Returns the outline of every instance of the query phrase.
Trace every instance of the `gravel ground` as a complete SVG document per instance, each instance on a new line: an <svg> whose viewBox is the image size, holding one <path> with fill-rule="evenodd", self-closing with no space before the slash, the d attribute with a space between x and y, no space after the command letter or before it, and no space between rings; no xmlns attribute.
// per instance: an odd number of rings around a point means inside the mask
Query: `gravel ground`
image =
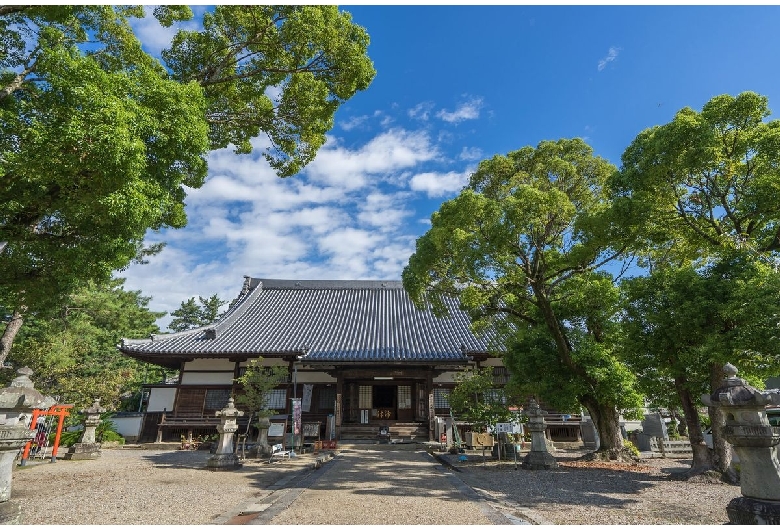
<svg viewBox="0 0 780 530"><path fill-rule="evenodd" d="M458 455L435 454L445 462L456 465L461 472L452 471L424 452L421 447L407 446L405 460L391 462L377 446L346 446L336 458L313 472L314 456L309 454L277 463L248 459L240 470L216 472L205 469L207 451L106 449L98 460L32 464L14 469L12 499L22 504L23 524L109 524L192 525L250 522L237 517L243 506L265 502L302 480L290 506L266 521L275 524L493 524L496 511L524 520L542 524L726 524L725 504L740 494L738 486L670 480L674 472L685 470L689 461L673 459L649 459L634 467L598 466L578 460L581 451L558 451L555 455L561 465L558 470L540 471L515 470L513 462L482 461L480 453L467 454L469 460L460 463ZM477 503L472 490L462 484L467 484L483 497ZM403 477L403 483L393 483L392 477Z"/></svg>
<svg viewBox="0 0 780 530"><path fill-rule="evenodd" d="M457 466L461 471L457 476L476 490L498 504L511 508L516 515L540 524L656 525L661 524L709 525L729 523L725 507L732 498L740 496L739 486L701 481L684 481L674 479L690 467L691 459L648 458L635 465L611 463L584 462L580 458L587 453L579 449L554 453L560 468L553 470L525 470L511 462L488 459L484 464L480 453L467 454L468 462L459 462L457 455L442 455L445 460Z"/></svg>

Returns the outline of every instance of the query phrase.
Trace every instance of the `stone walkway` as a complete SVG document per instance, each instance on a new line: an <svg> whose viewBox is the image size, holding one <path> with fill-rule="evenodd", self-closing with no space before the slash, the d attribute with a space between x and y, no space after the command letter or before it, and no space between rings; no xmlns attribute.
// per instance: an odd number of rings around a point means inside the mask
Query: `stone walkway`
<svg viewBox="0 0 780 530"><path fill-rule="evenodd" d="M258 497L238 508L233 517L224 522L228 524L315 525L357 525L417 524L430 525L488 525L525 523L495 509L482 497L458 478L456 473L448 469L430 455L420 449L360 446L355 448L341 448L335 458L317 470L293 477L284 483L264 491Z"/></svg>

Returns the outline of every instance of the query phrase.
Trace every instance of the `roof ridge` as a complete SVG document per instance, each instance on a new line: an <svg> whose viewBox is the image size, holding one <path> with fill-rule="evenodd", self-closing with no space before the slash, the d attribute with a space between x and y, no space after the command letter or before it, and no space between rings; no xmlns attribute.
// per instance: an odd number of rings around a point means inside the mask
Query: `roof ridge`
<svg viewBox="0 0 780 530"><path fill-rule="evenodd" d="M201 326L177 332L167 333L150 334L149 338L141 339L131 339L121 338L121 345L130 344L143 344L162 339L171 339L201 333L211 329L224 329L234 322L237 317L245 312L249 306L249 299L257 297L262 290L262 281L258 285L245 292L244 290L235 298L222 318L214 322Z"/></svg>
<svg viewBox="0 0 780 530"><path fill-rule="evenodd" d="M261 278L251 278L252 283L259 283L263 289L299 289L303 290L310 289L376 289L402 289L403 285L401 280L300 280L271 279Z"/></svg>

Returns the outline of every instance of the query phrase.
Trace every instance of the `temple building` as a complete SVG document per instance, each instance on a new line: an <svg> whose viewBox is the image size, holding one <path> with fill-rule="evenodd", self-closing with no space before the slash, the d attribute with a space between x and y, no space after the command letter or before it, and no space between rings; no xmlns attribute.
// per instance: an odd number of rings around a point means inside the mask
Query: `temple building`
<svg viewBox="0 0 780 530"><path fill-rule="evenodd" d="M449 417L449 393L454 386L456 374L471 368L492 367L497 387L503 385L509 377L499 357L491 353L488 340L471 332L469 317L454 300L445 300L450 315L438 318L431 310L417 309L398 281L275 280L246 277L242 290L219 321L205 327L138 340L124 339L118 349L130 357L178 371L177 381L146 385L148 399L140 441L150 441L159 435L163 413L172 427L176 418L186 418L194 426L200 417L207 424L232 396L242 391L235 381L253 359L262 358L263 366L287 366L288 377L269 395L269 408L290 415L292 398L301 398L302 422L321 424L321 435L344 439L373 436L380 427L388 428L392 437L420 440L434 440L436 417ZM170 438L180 434L172 429L163 435Z"/></svg>

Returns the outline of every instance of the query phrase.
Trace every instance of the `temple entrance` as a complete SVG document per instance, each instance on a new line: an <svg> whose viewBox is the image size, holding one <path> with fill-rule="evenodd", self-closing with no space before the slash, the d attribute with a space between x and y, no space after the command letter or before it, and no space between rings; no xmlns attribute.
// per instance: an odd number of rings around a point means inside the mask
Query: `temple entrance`
<svg viewBox="0 0 780 530"><path fill-rule="evenodd" d="M384 385L374 385L372 388L372 396L373 406L375 410L375 418L381 420L392 420L396 419L396 386Z"/></svg>

